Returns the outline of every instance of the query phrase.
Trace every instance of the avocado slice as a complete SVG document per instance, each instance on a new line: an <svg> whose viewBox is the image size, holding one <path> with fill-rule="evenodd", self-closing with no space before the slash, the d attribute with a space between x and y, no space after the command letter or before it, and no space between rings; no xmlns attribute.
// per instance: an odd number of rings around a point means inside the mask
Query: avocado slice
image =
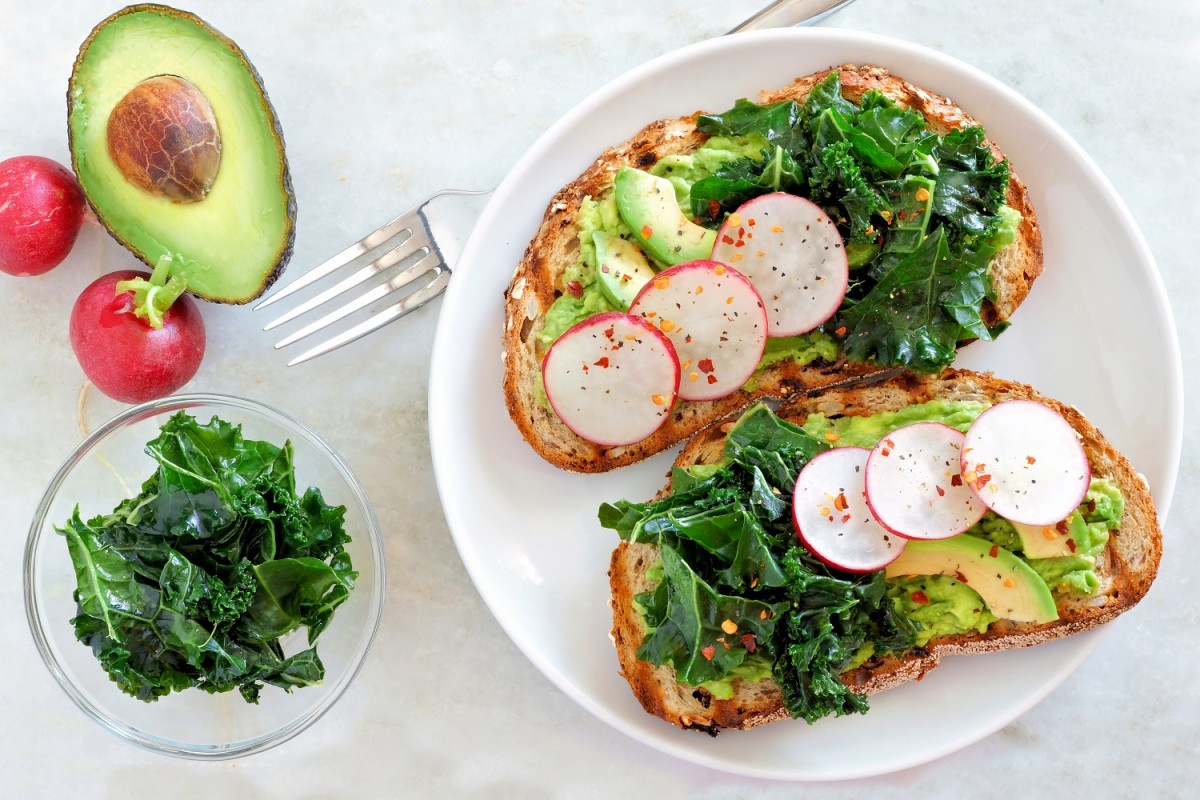
<svg viewBox="0 0 1200 800"><path fill-rule="evenodd" d="M656 274L643 254L634 244L618 236L598 231L593 236L599 268L599 284L602 294L616 307L626 312L639 292Z"/></svg>
<svg viewBox="0 0 1200 800"><path fill-rule="evenodd" d="M1021 549L1027 558L1051 558L1071 555L1075 552L1073 543L1081 541L1087 536L1086 523L1081 513L1074 511L1066 519L1054 526L1035 526L1010 521L1017 532L1022 544Z"/></svg>
<svg viewBox="0 0 1200 800"><path fill-rule="evenodd" d="M107 231L151 268L168 258L171 275L184 279L189 292L215 302L248 303L263 293L280 274L293 252L296 206L278 120L254 68L236 44L190 13L158 5L137 5L119 11L96 26L79 50L68 89L68 126L72 164L90 206ZM175 149L164 156L154 140L148 147L128 121L147 109L155 115L149 138L160 137Z"/></svg>
<svg viewBox="0 0 1200 800"><path fill-rule="evenodd" d="M711 258L716 232L705 228L686 218L678 203L673 185L668 180L631 167L623 167L617 173L614 184L615 199L619 215L630 228L635 239L652 257L665 264L672 265L693 260Z"/></svg>
<svg viewBox="0 0 1200 800"><path fill-rule="evenodd" d="M954 576L978 593L995 617L1022 622L1045 623L1059 618L1056 605L1048 586L1035 571L1013 553L982 538L966 534L960 534L943 540L913 540L908 542L900 556L885 569L888 578L912 575L929 575L940 574Z"/></svg>

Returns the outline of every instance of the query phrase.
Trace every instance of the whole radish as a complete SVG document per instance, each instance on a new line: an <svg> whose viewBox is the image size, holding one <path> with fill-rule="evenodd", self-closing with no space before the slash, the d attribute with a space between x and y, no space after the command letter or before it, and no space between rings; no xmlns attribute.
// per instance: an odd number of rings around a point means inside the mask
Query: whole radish
<svg viewBox="0 0 1200 800"><path fill-rule="evenodd" d="M127 403L137 403L162 397L180 388L196 374L203 356L206 337L202 318L194 301L186 294L177 279L165 280L166 269L161 264L152 275L136 271L121 271L102 276L84 289L73 307L70 320L70 338L76 356L85 373L95 386L113 399Z"/></svg>
<svg viewBox="0 0 1200 800"><path fill-rule="evenodd" d="M38 156L18 156L0 162L0 271L16 276L30 276L43 274L64 261L74 245L84 218L85 200L81 189L70 171L53 160Z"/></svg>

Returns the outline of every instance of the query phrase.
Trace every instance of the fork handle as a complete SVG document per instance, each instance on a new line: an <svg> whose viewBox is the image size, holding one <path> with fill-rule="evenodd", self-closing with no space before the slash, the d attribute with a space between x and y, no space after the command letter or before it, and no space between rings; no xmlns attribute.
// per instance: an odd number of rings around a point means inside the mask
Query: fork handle
<svg viewBox="0 0 1200 800"><path fill-rule="evenodd" d="M729 31L731 33L768 28L793 26L802 23L812 23L848 4L854 0L777 0Z"/></svg>

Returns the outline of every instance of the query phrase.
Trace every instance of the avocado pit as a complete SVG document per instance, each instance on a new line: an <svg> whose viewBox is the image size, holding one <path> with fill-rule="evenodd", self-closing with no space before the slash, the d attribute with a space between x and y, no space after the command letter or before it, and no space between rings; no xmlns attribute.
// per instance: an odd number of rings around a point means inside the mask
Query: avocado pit
<svg viewBox="0 0 1200 800"><path fill-rule="evenodd" d="M212 106L202 92L191 82L174 75L158 75L139 82L113 107L107 122L107 143L110 156L124 178L144 191L181 203L191 203L205 199L216 178L221 164L221 136Z"/></svg>

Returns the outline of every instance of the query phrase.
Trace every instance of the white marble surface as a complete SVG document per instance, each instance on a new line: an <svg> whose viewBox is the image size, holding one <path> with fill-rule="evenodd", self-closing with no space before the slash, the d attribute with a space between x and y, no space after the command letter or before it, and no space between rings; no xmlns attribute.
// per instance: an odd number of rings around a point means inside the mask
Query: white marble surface
<svg viewBox="0 0 1200 800"><path fill-rule="evenodd" d="M41 279L0 278L0 641L0 791L7 797L409 797L794 796L799 787L734 777L688 765L644 747L602 723L553 687L512 645L478 597L457 556L436 498L426 431L426 379L436 306L309 367L287 369L249 309L205 305L209 352L190 389L241 394L268 402L304 420L339 450L364 482L388 535L389 593L381 631L367 664L344 698L310 730L275 750L243 759L209 764L168 759L129 746L84 717L58 688L40 661L26 626L20 580L25 533L43 487L81 436L75 413L83 378L67 341L66 321L73 298L91 278L133 262L124 251L88 227L68 263ZM299 272L419 198L442 187L490 188L544 129L593 89L655 55L725 31L758 8L756 0L636 3L619 0L422 3L195 0L187 6L240 43L259 68L283 125L300 212L293 270ZM1123 195L1158 261L1179 325L1188 397L1195 397L1197 282L1195 275L1196 129L1200 122L1200 10L1193 4L1110 0L954 2L950 0L861 0L822 24L886 33L941 50L988 72L1035 102L1082 144ZM1088 661L1046 700L991 737L926 765L881 778L816 787L829 797L1043 796L1116 797L1186 796L1200 753L1200 691L1194 678L1200 609L1192 573L1200 551L1188 520L1196 509L1197 436L1188 426L1159 579L1145 602L1115 624ZM35 153L67 161L64 92L76 49L92 25L121 3L0 1L0 157ZM85 400L82 421L92 428L121 408L93 391Z"/></svg>

